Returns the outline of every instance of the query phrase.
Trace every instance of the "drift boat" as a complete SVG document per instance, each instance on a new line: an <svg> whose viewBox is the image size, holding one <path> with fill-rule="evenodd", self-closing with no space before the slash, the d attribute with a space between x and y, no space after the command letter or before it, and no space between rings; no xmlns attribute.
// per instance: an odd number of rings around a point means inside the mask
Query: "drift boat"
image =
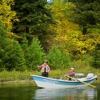
<svg viewBox="0 0 100 100"><path fill-rule="evenodd" d="M70 81L68 80L58 79L46 77L35 75L31 75L37 86L43 88L72 88L86 86L90 86L94 87L94 86L90 84L93 83L96 78L97 80L97 76L95 75L92 74L94 73L89 73L86 77L80 78L76 77L78 78L72 78L72 80ZM78 74L76 75L74 76L81 76Z"/></svg>

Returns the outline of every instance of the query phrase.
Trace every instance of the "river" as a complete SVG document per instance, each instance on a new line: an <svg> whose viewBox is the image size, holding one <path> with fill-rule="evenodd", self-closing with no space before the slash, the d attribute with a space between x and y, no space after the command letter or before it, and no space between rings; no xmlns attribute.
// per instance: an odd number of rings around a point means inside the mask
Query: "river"
<svg viewBox="0 0 100 100"><path fill-rule="evenodd" d="M5 84L1 85L0 86L0 100L100 100L100 84L98 85L95 84L96 88L88 87L81 88L65 89L40 89L35 86L31 84L23 84L19 85L15 84L6 85L8 84L4 85Z"/></svg>

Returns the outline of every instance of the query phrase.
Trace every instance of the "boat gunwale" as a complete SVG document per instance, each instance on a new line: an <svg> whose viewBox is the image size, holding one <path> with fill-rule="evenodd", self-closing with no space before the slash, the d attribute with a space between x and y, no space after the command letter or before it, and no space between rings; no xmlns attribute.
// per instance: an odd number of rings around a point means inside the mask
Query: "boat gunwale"
<svg viewBox="0 0 100 100"><path fill-rule="evenodd" d="M94 77L90 78L89 79L85 77L81 78L76 79L78 78L75 79L77 80L70 80L72 81L67 80L57 79L55 78L45 77L37 75L33 75L33 74L30 76L40 77L41 78L53 80L56 81L67 82L71 83L69 82L78 82L82 81L85 82L93 80L97 78L96 74ZM87 79L85 80L79 80L81 79Z"/></svg>

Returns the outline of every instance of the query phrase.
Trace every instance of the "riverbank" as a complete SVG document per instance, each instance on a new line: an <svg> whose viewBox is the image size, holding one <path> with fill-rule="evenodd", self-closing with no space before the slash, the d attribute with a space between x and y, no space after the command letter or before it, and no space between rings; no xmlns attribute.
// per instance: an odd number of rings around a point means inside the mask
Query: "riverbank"
<svg viewBox="0 0 100 100"><path fill-rule="evenodd" d="M0 72L0 84L6 84L15 83L13 84L20 83L18 84L30 83L31 84L32 83L33 85L34 82L31 76L31 74L40 75L41 75L40 71L26 71L22 72L18 71L13 71L9 72L7 71L4 71ZM85 77L88 73L95 73L93 74L98 76L98 80L94 82L99 83L100 83L99 79L100 81L100 75L99 71L100 69L91 68L93 69L87 68L88 69L84 68L86 69L81 69L75 70L75 73L84 73ZM61 70L57 69L59 70L51 70L49 74L49 77L59 78L63 77L64 78L63 75L64 77L64 74L68 73L69 70L67 69ZM76 67L75 69L77 69Z"/></svg>

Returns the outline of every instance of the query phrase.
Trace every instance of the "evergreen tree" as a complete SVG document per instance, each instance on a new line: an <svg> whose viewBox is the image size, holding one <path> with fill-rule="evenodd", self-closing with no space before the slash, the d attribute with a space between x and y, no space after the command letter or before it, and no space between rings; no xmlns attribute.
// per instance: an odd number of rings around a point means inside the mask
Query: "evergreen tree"
<svg viewBox="0 0 100 100"><path fill-rule="evenodd" d="M7 36L8 38L7 32L4 30L6 30L2 23L1 22L0 20L0 70L3 70L5 67L4 60L5 62L5 49L8 45Z"/></svg>
<svg viewBox="0 0 100 100"><path fill-rule="evenodd" d="M50 64L48 65L50 65L52 69L58 69L68 67L70 66L70 60L66 53L65 52L63 48L58 49L58 47L57 46L53 46L51 50L50 50L48 55L47 56L48 60Z"/></svg>
<svg viewBox="0 0 100 100"><path fill-rule="evenodd" d="M45 42L46 36L51 32L47 32L48 27L52 22L53 24L53 21L50 9L47 9L45 6L47 5L47 1L45 0L14 0L15 4L12 8L12 9L16 11L16 16L17 16L19 21L15 22L14 22L13 26L14 24L14 30L13 28L14 34L15 32L18 36L19 35L23 36L25 34L29 41L31 41L34 35L38 36L38 37L41 42L41 43Z"/></svg>
<svg viewBox="0 0 100 100"><path fill-rule="evenodd" d="M23 50L24 57L26 60L26 56L28 52L28 47L29 47L27 38L25 37L24 37L21 43L22 50Z"/></svg>
<svg viewBox="0 0 100 100"><path fill-rule="evenodd" d="M40 42L37 38L33 38L31 45L30 44L25 55L26 63L29 69L31 69L36 70L38 65L39 65L43 62L45 55L45 54L42 47L41 46Z"/></svg>
<svg viewBox="0 0 100 100"><path fill-rule="evenodd" d="M58 46L53 46L51 50L49 52L47 56L48 62L49 60L49 65L50 65L52 69L56 69L60 68L61 65L59 64L61 64L60 61L61 52L60 51L57 47Z"/></svg>
<svg viewBox="0 0 100 100"><path fill-rule="evenodd" d="M60 59L61 65L61 67L64 68L69 67L71 63L70 60L70 58L66 53L64 48L60 48L61 56L61 61Z"/></svg>
<svg viewBox="0 0 100 100"><path fill-rule="evenodd" d="M74 13L74 18L72 15L72 17L74 21L74 22L78 23L81 27L82 31L83 34L87 34L88 32L89 27L90 29L93 28L99 28L100 26L100 8L99 10L100 6L100 0L70 0L70 1L75 3L76 6L74 8L70 8L74 11L73 15Z"/></svg>
<svg viewBox="0 0 100 100"><path fill-rule="evenodd" d="M25 54L25 51L28 51L26 50L28 47L28 41L26 37L24 37L21 43L21 46Z"/></svg>
<svg viewBox="0 0 100 100"><path fill-rule="evenodd" d="M22 49L21 48L19 44L16 40L12 40L8 38L8 36L7 32L5 28L0 21L0 70L2 71L4 69L11 70L15 69L16 70L22 70L26 69L25 62L23 55Z"/></svg>
<svg viewBox="0 0 100 100"><path fill-rule="evenodd" d="M9 56L9 57L6 62L10 63L8 64L10 65L7 65L8 70L10 70L14 69L20 71L26 70L27 69L25 60L23 52L21 47L19 43L17 42L19 41L13 40L11 43L11 44L8 50L6 51L10 50L9 54L8 52Z"/></svg>

